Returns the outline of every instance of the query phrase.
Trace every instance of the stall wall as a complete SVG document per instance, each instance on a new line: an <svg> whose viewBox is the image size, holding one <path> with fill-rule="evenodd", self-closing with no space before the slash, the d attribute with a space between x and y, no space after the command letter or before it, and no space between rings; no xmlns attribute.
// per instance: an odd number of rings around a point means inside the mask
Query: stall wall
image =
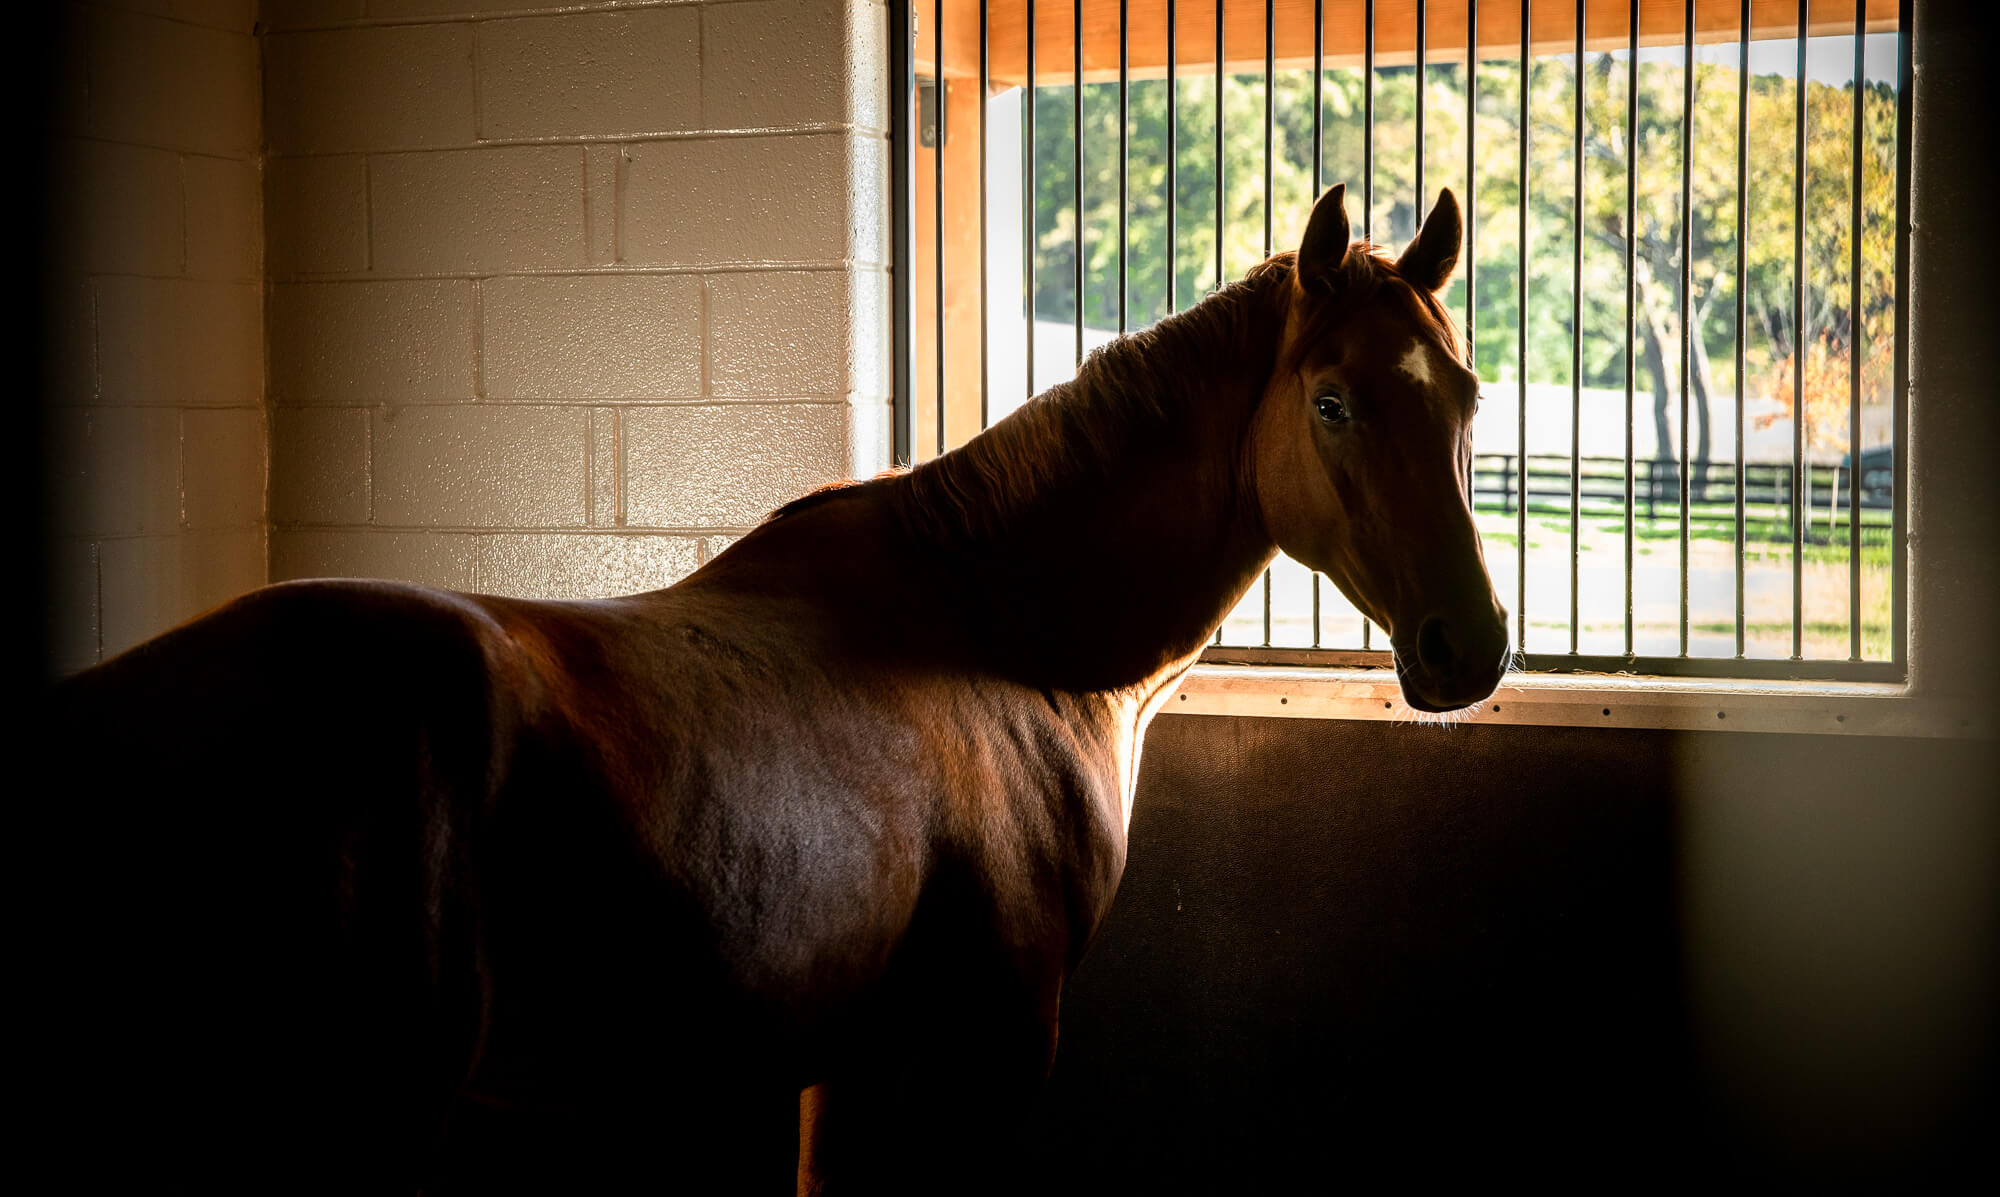
<svg viewBox="0 0 2000 1197"><path fill-rule="evenodd" d="M2000 1072L2000 749L1993 742L1404 724L1164 715L1147 738L1125 874L1108 920L1064 995L1061 1043L1032 1149L1052 1192L1312 1192L1524 1180L1591 1189L1773 1177L1851 1185L1942 1177L1968 1165L1989 1176Z"/></svg>
<svg viewBox="0 0 2000 1197"><path fill-rule="evenodd" d="M61 4L52 14L24 16L25 78L46 71L47 92L38 96L49 140L42 220L42 405L28 420L39 423L41 493L31 501L47 515L48 607L44 665L65 671L88 665L266 579L266 432L261 261L259 57L253 0L156 0L152 3Z"/></svg>
<svg viewBox="0 0 2000 1197"><path fill-rule="evenodd" d="M265 3L273 577L370 575L516 595L582 598L671 584L779 505L816 484L884 468L889 450L886 7L868 0L795 0L595 6L552 13L546 4L421 0Z"/></svg>

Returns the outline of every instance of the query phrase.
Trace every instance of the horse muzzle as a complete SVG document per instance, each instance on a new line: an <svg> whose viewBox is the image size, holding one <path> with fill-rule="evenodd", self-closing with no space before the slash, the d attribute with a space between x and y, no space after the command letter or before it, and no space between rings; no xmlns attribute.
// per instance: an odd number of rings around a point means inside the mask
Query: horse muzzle
<svg viewBox="0 0 2000 1197"><path fill-rule="evenodd" d="M1399 679L1405 702L1415 710L1440 714L1475 705L1492 694L1511 662L1506 613L1496 605L1489 611L1458 615L1432 614L1421 621L1413 641L1393 645Z"/></svg>

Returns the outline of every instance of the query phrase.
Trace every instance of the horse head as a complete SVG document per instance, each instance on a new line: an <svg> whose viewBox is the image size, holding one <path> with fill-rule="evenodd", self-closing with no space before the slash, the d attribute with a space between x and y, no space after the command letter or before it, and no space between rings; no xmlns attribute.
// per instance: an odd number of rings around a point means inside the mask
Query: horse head
<svg viewBox="0 0 2000 1197"><path fill-rule="evenodd" d="M1435 294L1450 278L1460 254L1463 222L1455 196L1445 189L1414 242L1394 261L1351 239L1341 185L1318 200L1298 251L1277 365L1252 421L1249 474L1268 531L1282 551L1328 576L1361 612L1389 632L1405 700L1419 711L1445 711L1477 703L1494 691L1510 660L1506 613L1493 591L1470 505L1471 430L1479 396L1479 377L1465 364L1461 338Z"/></svg>

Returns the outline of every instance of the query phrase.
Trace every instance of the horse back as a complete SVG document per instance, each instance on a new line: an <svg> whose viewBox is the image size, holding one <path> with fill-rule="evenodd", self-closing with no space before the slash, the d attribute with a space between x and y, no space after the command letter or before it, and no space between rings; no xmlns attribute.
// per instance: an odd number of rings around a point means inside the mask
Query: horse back
<svg viewBox="0 0 2000 1197"><path fill-rule="evenodd" d="M515 717L493 675L499 644L465 600L421 588L370 583L306 583L265 588L57 685L47 709L58 906L64 911L61 1071L85 1084L111 1078L167 1099L140 1119L135 1154L153 1153L158 1176L176 1174L176 1162L218 1158L214 1135L243 1136L221 1158L303 1158L297 1135L351 1132L383 1153L421 1153L420 1128L465 1068L479 1036L478 912L465 833L490 794ZM68 1096L86 1107L104 1096L83 1088Z"/></svg>

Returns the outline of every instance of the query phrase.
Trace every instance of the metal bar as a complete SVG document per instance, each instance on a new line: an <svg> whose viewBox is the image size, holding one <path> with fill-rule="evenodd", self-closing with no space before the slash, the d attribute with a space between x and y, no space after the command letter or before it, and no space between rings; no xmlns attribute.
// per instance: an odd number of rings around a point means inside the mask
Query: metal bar
<svg viewBox="0 0 2000 1197"><path fill-rule="evenodd" d="M1896 380L1890 399L1894 432L1890 435L1890 453L1895 462L1891 481L1897 501L1889 510L1895 529L1890 536L1890 637L1894 637L1892 656L1898 677L1906 677L1910 664L1910 550L1906 505L1910 472L1910 231L1910 121L1914 65L1910 61L1910 0L1896 6L1896 347Z"/></svg>
<svg viewBox="0 0 2000 1197"><path fill-rule="evenodd" d="M892 261L896 279L892 300L892 333L893 453L896 464L907 466L911 461L913 442L913 367L914 235L915 141L912 116L917 94L911 41L914 6L898 20L893 11L889 24L889 70L898 85L893 92L890 118Z"/></svg>
<svg viewBox="0 0 2000 1197"><path fill-rule="evenodd" d="M1583 220L1585 97L1586 83L1585 0L1577 0L1575 11L1576 41L1574 74L1575 96L1572 153L1574 171L1572 201L1573 268L1571 325L1572 433L1570 477L1570 582L1569 627L1570 653L1575 654L1580 648L1580 472L1581 468L1580 435L1582 354L1581 303L1583 255Z"/></svg>
<svg viewBox="0 0 2000 1197"><path fill-rule="evenodd" d="M1075 365L1079 371L1084 354L1085 248L1083 189L1083 165L1082 18L1083 0L1071 0L1073 20L1072 130L1073 152L1073 251L1074 255L1073 306L1075 337Z"/></svg>
<svg viewBox="0 0 2000 1197"><path fill-rule="evenodd" d="M1026 119L1023 141L1023 264L1026 293L1026 396L1031 399L1035 393L1036 274L1034 258L1035 202L1035 144L1037 111L1035 1L1027 0L1025 15L1025 92Z"/></svg>
<svg viewBox="0 0 2000 1197"><path fill-rule="evenodd" d="M1850 297L1848 349L1850 361L1850 383L1848 472L1850 661L1862 659L1861 608L1861 441L1860 434L1862 338L1862 238L1863 228L1862 197L1864 161L1865 0L1856 0L1852 129L1853 170L1850 217Z"/></svg>
<svg viewBox="0 0 2000 1197"><path fill-rule="evenodd" d="M1374 140L1375 40L1375 0L1365 0L1364 15L1364 130L1363 197L1363 239L1372 244ZM1372 627L1365 614L1361 619L1362 643L1364 650L1372 647Z"/></svg>
<svg viewBox="0 0 2000 1197"><path fill-rule="evenodd" d="M1742 0L1739 17L1739 85L1736 157L1737 175L1737 200L1735 224L1736 263L1735 398L1736 469L1735 474L1735 657L1744 658L1746 649L1745 593L1746 579L1746 481L1745 417L1747 337L1747 145L1751 0Z"/></svg>
<svg viewBox="0 0 2000 1197"><path fill-rule="evenodd" d="M1420 229L1427 212L1424 165L1427 150L1425 131L1427 81L1426 46L1427 17L1426 0L1416 0L1415 13L1415 75L1414 182L1415 196L1413 235Z"/></svg>
<svg viewBox="0 0 2000 1197"><path fill-rule="evenodd" d="M1312 147L1312 173L1313 177L1312 200L1316 203L1324 187L1323 172L1324 11L1324 0L1314 0L1314 21ZM1312 598L1312 646L1318 649L1321 639L1321 575L1315 570L1311 574Z"/></svg>
<svg viewBox="0 0 2000 1197"><path fill-rule="evenodd" d="M1363 210L1363 239L1372 242L1374 136L1375 42L1375 0L1366 0L1364 19L1364 114Z"/></svg>
<svg viewBox="0 0 2000 1197"><path fill-rule="evenodd" d="M1516 622L1517 649L1525 654L1527 618L1527 511L1528 299L1528 254L1530 194L1529 165L1529 99L1531 68L1530 33L1530 0L1521 0L1520 24L1521 34L1518 121L1519 147L1517 313L1518 317L1517 360L1518 393L1517 398L1517 448L1522 457L1522 499L1517 509L1517 589Z"/></svg>
<svg viewBox="0 0 2000 1197"><path fill-rule="evenodd" d="M933 49L936 128L936 143L933 148L934 169L935 305L936 424L935 435L935 455L942 455L946 446L946 390L945 265L944 172L947 111L942 29L943 0L933 4Z"/></svg>
<svg viewBox="0 0 2000 1197"><path fill-rule="evenodd" d="M990 83L989 30L989 1L981 0L979 32L979 84L976 100L978 112L979 147L979 234L980 256L979 266L980 288L978 305L980 336L980 427L983 431L990 423L990 381L988 313L989 288L988 273L988 218L987 205L989 148L986 106Z"/></svg>
<svg viewBox="0 0 2000 1197"><path fill-rule="evenodd" d="M1121 336L1127 331L1128 313L1128 246L1127 219L1129 180L1129 0L1120 0L1119 138L1118 265L1118 331Z"/></svg>
<svg viewBox="0 0 2000 1197"><path fill-rule="evenodd" d="M1266 259L1273 253L1274 148L1274 0L1265 0L1264 143L1264 221L1263 254Z"/></svg>
<svg viewBox="0 0 2000 1197"><path fill-rule="evenodd" d="M1226 282L1224 241L1226 205L1225 143L1224 138L1225 121L1223 96L1224 86L1224 0L1215 0L1215 188L1216 264L1215 289L1220 290Z"/></svg>
<svg viewBox="0 0 2000 1197"><path fill-rule="evenodd" d="M1912 19L1913 0L1901 0L1898 11L1897 182L1896 203L1894 375L1892 402L1893 505L1892 510L1892 661L1899 678L1907 674L1908 556L1906 512L1909 424L1908 410L1911 382L1908 353L1910 244L1910 194L1912 173L1910 139L1913 108Z"/></svg>
<svg viewBox="0 0 2000 1197"><path fill-rule="evenodd" d="M1468 0L1466 83L1466 174L1465 230L1466 328L1468 363L1476 371L1476 227L1476 109L1478 53L1476 0Z"/></svg>
<svg viewBox="0 0 2000 1197"><path fill-rule="evenodd" d="M1263 255L1267 260L1273 252L1274 165L1273 160L1274 134L1274 0L1265 0L1264 123L1264 182L1263 210L1264 219ZM1263 643L1268 647L1272 639L1272 572L1268 566L1263 575Z"/></svg>
<svg viewBox="0 0 2000 1197"><path fill-rule="evenodd" d="M1465 324L1467 366L1477 375L1476 330L1476 140L1475 136L1478 46L1477 39L1477 0L1467 0L1466 99L1466 166L1464 220L1464 255L1466 287ZM1468 452L1465 479L1465 490L1468 509L1474 508L1474 480L1472 455Z"/></svg>
<svg viewBox="0 0 2000 1197"><path fill-rule="evenodd" d="M1635 453L1636 317L1637 171L1636 142L1639 33L1639 0L1630 0L1628 15L1627 99L1625 153L1627 181L1625 216L1625 259L1624 376L1625 385L1624 514L1624 650L1628 656L1635 651L1635 601L1634 590L1636 509L1634 457Z"/></svg>
<svg viewBox="0 0 2000 1197"><path fill-rule="evenodd" d="M1680 135L1681 149L1679 300L1679 481L1680 503L1679 620L1680 655L1688 655L1690 632L1690 569L1691 497L1690 394L1694 337L1691 286L1691 262L1694 244L1691 178L1694 83L1694 0L1684 0L1683 83L1683 105Z"/></svg>
<svg viewBox="0 0 2000 1197"><path fill-rule="evenodd" d="M1803 657L1803 564L1805 533L1801 494L1806 482L1804 369L1806 364L1805 291L1805 196L1806 172L1808 0L1797 0L1796 65L1793 296L1793 469L1790 507L1793 532L1792 659Z"/></svg>
<svg viewBox="0 0 2000 1197"><path fill-rule="evenodd" d="M1225 176L1223 89L1224 85L1224 0L1215 0L1215 104L1214 121L1215 139L1214 162L1215 183L1216 273L1215 289L1220 290L1224 284ZM1222 627L1218 625L1214 643L1222 644Z"/></svg>
<svg viewBox="0 0 2000 1197"><path fill-rule="evenodd" d="M1167 90L1166 123L1167 196L1166 211L1166 311L1170 314L1178 310L1177 293L1177 220L1178 202L1177 155L1178 93L1176 77L1177 41L1177 15L1176 0L1167 0L1166 86Z"/></svg>

